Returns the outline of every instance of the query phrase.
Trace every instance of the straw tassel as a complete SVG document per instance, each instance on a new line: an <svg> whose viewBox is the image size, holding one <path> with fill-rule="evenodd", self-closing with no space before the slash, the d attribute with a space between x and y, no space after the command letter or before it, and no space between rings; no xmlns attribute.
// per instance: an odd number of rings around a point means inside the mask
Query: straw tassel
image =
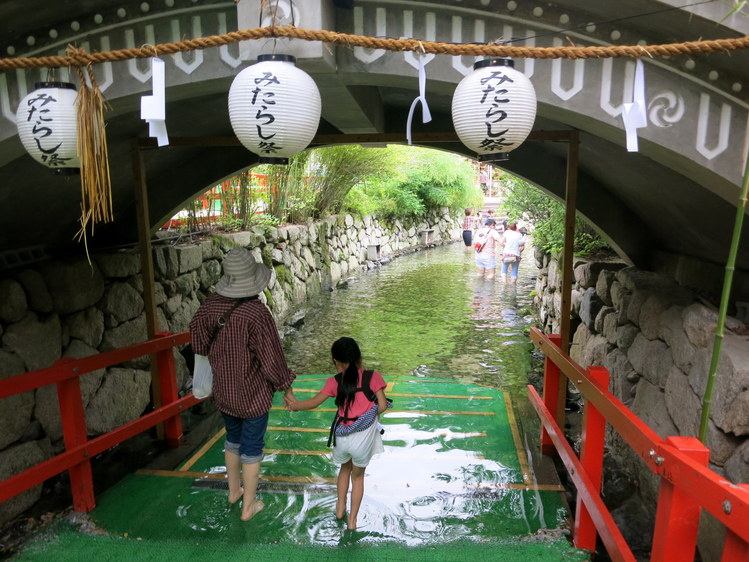
<svg viewBox="0 0 749 562"><path fill-rule="evenodd" d="M75 67L81 83L77 99L77 150L80 161L81 179L81 206L80 229L76 235L78 242L82 239L86 242L86 231L88 227L93 236L96 223L101 222L107 223L113 221L111 186L108 152L106 139L104 115L105 101L96 81L90 64L86 64L85 70L80 66ZM68 54L80 54L82 50L69 47Z"/></svg>

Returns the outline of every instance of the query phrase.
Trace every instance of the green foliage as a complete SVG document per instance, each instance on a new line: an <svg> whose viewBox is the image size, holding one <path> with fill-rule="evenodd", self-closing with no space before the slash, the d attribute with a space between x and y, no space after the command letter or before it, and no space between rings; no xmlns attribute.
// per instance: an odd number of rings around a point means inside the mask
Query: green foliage
<svg viewBox="0 0 749 562"><path fill-rule="evenodd" d="M565 206L536 187L515 176L507 174L501 179L506 195L503 203L504 211L509 219L516 221L522 219L530 222L534 225L533 236L534 245L548 252L562 251L564 243ZM575 228L574 253L581 256L589 256L600 251L612 251L610 247L590 225L581 218L577 216Z"/></svg>
<svg viewBox="0 0 749 562"><path fill-rule="evenodd" d="M360 183L353 188L345 202L346 209L365 214L398 217L422 214L427 209L444 206L453 209L481 206L482 196L480 189L474 184L474 173L468 161L457 155L429 149L400 146L391 146L387 148L398 166L379 176Z"/></svg>
<svg viewBox="0 0 749 562"><path fill-rule="evenodd" d="M268 189L266 195L267 213L275 218L282 224L288 222L302 222L311 212L314 202L314 193L307 187L305 179L311 151L306 151L290 157L288 165L262 165L255 168L258 173L267 174L268 180Z"/></svg>
<svg viewBox="0 0 749 562"><path fill-rule="evenodd" d="M366 148L359 145L349 145L345 146L336 146L318 149L314 153L313 165L310 169L311 174L308 180L310 186L315 192L314 210L316 219L326 214L339 212L342 208L347 195L353 187L365 181L369 178L376 179L385 174L396 164L392 155L389 151L377 148Z"/></svg>
<svg viewBox="0 0 749 562"><path fill-rule="evenodd" d="M409 167L406 180L401 184L401 188L407 188L416 192L427 207L438 207L463 208L480 205L483 200L476 196L480 193L474 182L474 173L468 161L457 155L434 150L417 148L409 151Z"/></svg>
<svg viewBox="0 0 749 562"><path fill-rule="evenodd" d="M330 214L345 212L393 218L420 215L432 208L447 207L453 210L478 207L483 204L482 194L475 182L474 172L467 159L453 154L429 149L396 145L380 148L347 145L312 149L290 157L288 165L261 165L241 173L206 194L208 208L220 212L217 223L225 230L245 229L254 225L271 226L287 223L301 223L310 218L318 219ZM194 201L188 208L188 218L195 222L200 207ZM252 184L256 181L254 174L267 176L267 187Z"/></svg>

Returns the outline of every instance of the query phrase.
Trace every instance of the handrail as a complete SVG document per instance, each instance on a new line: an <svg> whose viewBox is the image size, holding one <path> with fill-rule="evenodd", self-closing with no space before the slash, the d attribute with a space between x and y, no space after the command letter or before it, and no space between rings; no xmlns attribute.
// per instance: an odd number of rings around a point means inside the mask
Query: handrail
<svg viewBox="0 0 749 562"><path fill-rule="evenodd" d="M604 543L612 559L616 561L635 561L635 558L599 494L592 494L582 493L583 500L594 521ZM565 465L574 467L570 474L579 494L583 490L593 489L594 486L566 438L555 423L548 423L552 419L548 410L534 388L529 386L528 391L532 402L551 437Z"/></svg>
<svg viewBox="0 0 749 562"><path fill-rule="evenodd" d="M31 488L87 459L91 459L96 455L188 409L202 401L191 394L177 401L153 411L133 421L74 448L59 454L0 482L0 503L5 501L26 490Z"/></svg>
<svg viewBox="0 0 749 562"><path fill-rule="evenodd" d="M588 377L587 372L575 362L546 336L536 328L532 328L530 336L532 340L545 354L578 389L583 395L603 413L606 419L649 466L654 472L657 467L650 453L656 445L662 441L658 434L640 419L633 415L626 406L605 388L600 387Z"/></svg>
<svg viewBox="0 0 749 562"><path fill-rule="evenodd" d="M589 410L599 412L636 452L650 470L661 477L661 484L651 560L693 559L700 511L704 509L725 525L728 531L722 560L729 560L730 552L749 552L749 485L735 485L706 467L710 453L697 439L689 437L671 437L663 439L634 414L603 385L595 381L594 370L606 371L600 367L584 369L576 363L554 343L555 336L546 336L536 328L531 328L531 339L557 368L559 372L576 385L585 400L586 414ZM556 397L546 397L546 386L560 385L559 381L547 380L548 368L544 382L544 399L540 398L533 388L529 386L529 395L549 437L560 432L555 409ZM561 458L574 477L582 468L577 459L565 459L564 448L552 438ZM594 519L597 532L605 539L612 531L604 520L599 517ZM600 490L588 485L582 492L584 498L600 495ZM603 447L603 442L595 444L585 443L585 431L582 446ZM582 480L575 485L586 487Z"/></svg>
<svg viewBox="0 0 749 562"><path fill-rule="evenodd" d="M73 504L76 511L89 511L95 507L91 461L94 456L156 425L164 423L166 443L173 448L183 441L180 413L202 401L190 394L179 399L172 348L190 342L189 331L176 334L161 333L151 340L80 359L63 358L50 367L9 377L0 383L0 399L52 384L57 384L60 412L66 451L10 477L0 482L0 502L5 501L68 469L70 475ZM94 439L88 439L82 402L79 377L84 374L121 363L145 355L155 355L160 376L159 381L163 406Z"/></svg>
<svg viewBox="0 0 749 562"><path fill-rule="evenodd" d="M177 334L166 334L144 342L83 358L69 360L41 369L17 375L4 379L0 388L0 399L62 381L146 355L150 355L174 346L189 343L190 339L189 332L185 331Z"/></svg>

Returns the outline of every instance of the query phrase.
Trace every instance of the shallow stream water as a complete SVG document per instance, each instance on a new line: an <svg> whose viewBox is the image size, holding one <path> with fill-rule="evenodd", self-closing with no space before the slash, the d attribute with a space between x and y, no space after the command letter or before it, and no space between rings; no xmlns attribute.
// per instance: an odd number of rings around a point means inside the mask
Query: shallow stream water
<svg viewBox="0 0 749 562"><path fill-rule="evenodd" d="M346 288L332 291L309 303L304 323L297 333L285 340L287 358L292 369L299 373L331 373L330 345L340 336L351 336L359 342L366 368L379 370L386 379L388 375L443 378L490 385L515 394L525 393L532 346L527 333L534 320L531 307L536 268L532 258L522 259L518 284L502 283L498 275L493 281L477 278L474 251L466 251L462 242L421 251L395 259L380 268L356 275Z"/></svg>

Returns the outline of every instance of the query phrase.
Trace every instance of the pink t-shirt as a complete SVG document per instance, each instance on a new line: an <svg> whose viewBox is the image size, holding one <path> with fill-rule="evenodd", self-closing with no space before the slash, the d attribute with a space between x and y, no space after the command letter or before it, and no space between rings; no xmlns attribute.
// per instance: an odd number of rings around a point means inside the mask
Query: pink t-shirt
<svg viewBox="0 0 749 562"><path fill-rule="evenodd" d="M356 392L353 403L349 406L348 417L359 417L368 411L372 406L372 402L369 401L363 392ZM321 391L324 394L336 398L338 389L338 382L334 376L327 379ZM383 378L379 372L374 371L370 379L370 387L373 392L386 388L386 384ZM361 386L363 370L359 370L358 386ZM342 422L342 425L349 425L354 422ZM339 410L339 415L344 415L342 407Z"/></svg>

